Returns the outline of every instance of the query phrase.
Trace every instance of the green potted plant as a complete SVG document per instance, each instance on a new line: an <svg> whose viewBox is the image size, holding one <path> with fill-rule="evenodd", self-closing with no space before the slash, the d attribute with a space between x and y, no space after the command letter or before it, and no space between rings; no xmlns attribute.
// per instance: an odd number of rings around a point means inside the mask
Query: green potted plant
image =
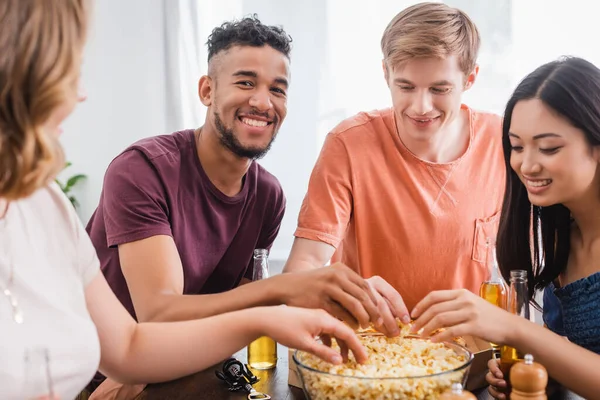
<svg viewBox="0 0 600 400"><path fill-rule="evenodd" d="M63 192L68 198L74 207L77 208L79 207L79 203L76 198L71 192L74 187L81 181L88 177L84 174L77 174L68 178L64 183L57 178L56 182L60 187ZM63 170L66 169L72 165L71 162L67 162Z"/></svg>

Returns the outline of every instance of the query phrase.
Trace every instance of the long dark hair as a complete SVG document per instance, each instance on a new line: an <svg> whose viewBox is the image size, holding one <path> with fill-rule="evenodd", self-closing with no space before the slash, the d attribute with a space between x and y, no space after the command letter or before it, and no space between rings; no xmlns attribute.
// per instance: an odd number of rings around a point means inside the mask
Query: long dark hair
<svg viewBox="0 0 600 400"><path fill-rule="evenodd" d="M547 106L559 115L567 119L575 127L583 131L590 146L600 145L600 70L590 62L577 57L566 57L541 66L531 73L518 85L507 104L504 115L503 126L503 147L507 179L500 220L497 244L497 255L500 268L504 277L508 280L511 270L519 269L527 271L530 297L534 296L534 291L542 289L559 276L566 268L570 250L570 231L571 219L570 212L562 203L546 207L533 206L528 198L526 189L510 165L511 146L509 136L512 113L517 102L534 98L540 99Z"/></svg>

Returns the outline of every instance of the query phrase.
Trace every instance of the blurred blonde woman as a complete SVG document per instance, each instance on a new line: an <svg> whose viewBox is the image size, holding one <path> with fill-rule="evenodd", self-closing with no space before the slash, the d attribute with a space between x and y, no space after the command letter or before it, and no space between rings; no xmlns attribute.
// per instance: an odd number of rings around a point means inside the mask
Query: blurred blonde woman
<svg viewBox="0 0 600 400"><path fill-rule="evenodd" d="M349 327L322 311L283 307L254 308L194 321L167 323L136 323L116 298L104 279L93 247L70 203L53 181L65 161L59 141L61 124L83 98L78 92L80 69L91 3L85 0L0 0L0 151L0 355L0 397L5 400L52 396L63 399L73 399L90 380L98 368L107 376L124 383L145 383L170 380L202 370L224 359L259 336L268 335L283 344L312 352L332 362L341 363L342 355L316 341L318 335L332 335L342 340L361 361L367 356ZM43 347L47 373L34 376L26 373L26 354ZM41 386L41 391L31 392Z"/></svg>

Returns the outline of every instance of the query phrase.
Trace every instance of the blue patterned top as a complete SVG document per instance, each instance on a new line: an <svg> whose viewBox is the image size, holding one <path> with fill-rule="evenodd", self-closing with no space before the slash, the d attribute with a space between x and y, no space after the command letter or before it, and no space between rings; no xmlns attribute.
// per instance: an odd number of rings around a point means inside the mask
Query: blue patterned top
<svg viewBox="0 0 600 400"><path fill-rule="evenodd" d="M566 336L570 341L593 352L600 354L600 272L571 283L562 288L558 288L552 283L544 289L543 298L543 316L544 322L550 330L562 336Z"/></svg>

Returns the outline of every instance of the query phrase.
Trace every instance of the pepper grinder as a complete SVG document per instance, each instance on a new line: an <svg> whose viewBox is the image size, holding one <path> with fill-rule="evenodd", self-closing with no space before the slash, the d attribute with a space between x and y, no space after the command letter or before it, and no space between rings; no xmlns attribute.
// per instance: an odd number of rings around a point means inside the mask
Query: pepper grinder
<svg viewBox="0 0 600 400"><path fill-rule="evenodd" d="M477 398L471 393L469 391L463 390L462 384L458 383L453 383L451 389L450 389L443 393L439 400L477 400Z"/></svg>
<svg viewBox="0 0 600 400"><path fill-rule="evenodd" d="M536 362L531 354L526 354L523 361L518 362L514 364L510 371L510 381L512 386L512 390L510 396L510 400L547 400L546 392L546 388L548 381L548 375L546 369L540 364Z"/></svg>

